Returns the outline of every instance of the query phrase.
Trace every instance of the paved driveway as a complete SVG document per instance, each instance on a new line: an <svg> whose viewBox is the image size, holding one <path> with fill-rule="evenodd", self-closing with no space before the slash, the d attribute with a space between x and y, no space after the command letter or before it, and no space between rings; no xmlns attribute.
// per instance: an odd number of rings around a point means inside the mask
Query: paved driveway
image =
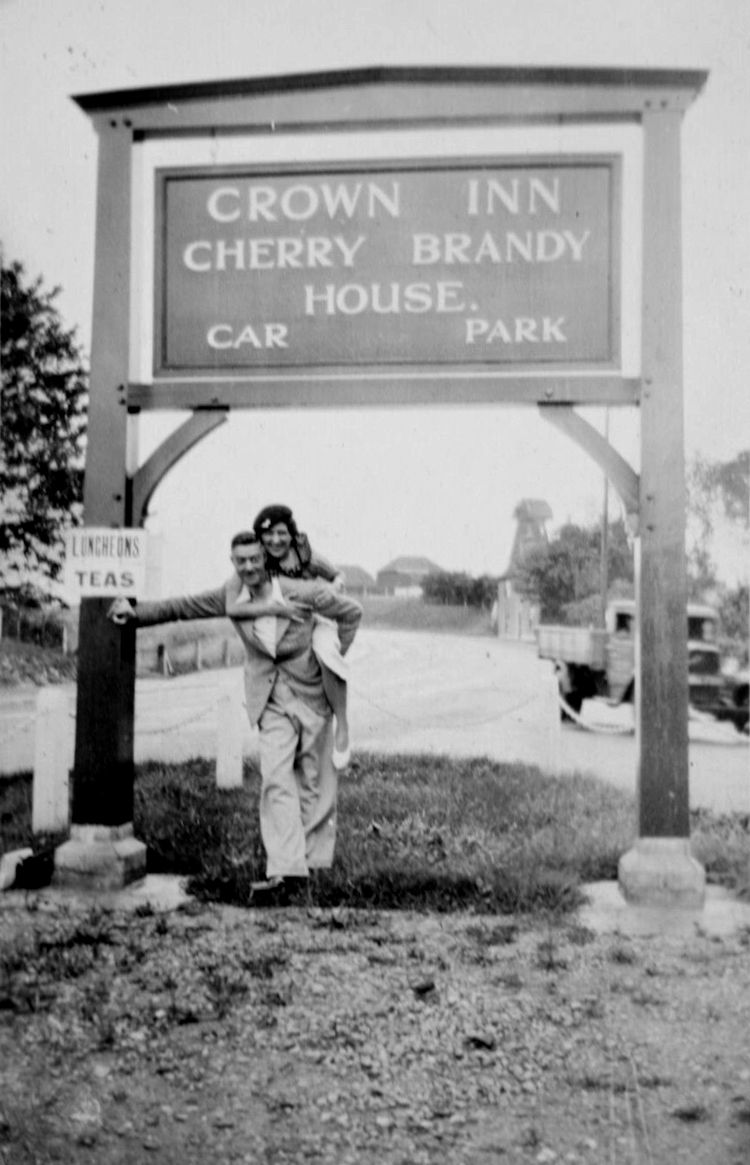
<svg viewBox="0 0 750 1165"><path fill-rule="evenodd" d="M486 755L499 760L519 760L563 773L574 771L590 772L626 790L635 790L636 748L633 733L591 732L567 724L560 728L552 706L549 664L538 660L531 645L449 635L363 630L352 648L351 711L356 748L391 752L432 752L463 756ZM241 716L242 681L240 669L209 671L171 679L139 679L136 702L136 758L177 760L196 755L215 756L217 716L221 697L232 697ZM747 739L727 725L690 723L690 804L720 811L750 812L750 750ZM0 697L0 773L33 766L33 691ZM254 736L246 725L244 745L248 754L255 748ZM71 739L74 695L70 689Z"/></svg>

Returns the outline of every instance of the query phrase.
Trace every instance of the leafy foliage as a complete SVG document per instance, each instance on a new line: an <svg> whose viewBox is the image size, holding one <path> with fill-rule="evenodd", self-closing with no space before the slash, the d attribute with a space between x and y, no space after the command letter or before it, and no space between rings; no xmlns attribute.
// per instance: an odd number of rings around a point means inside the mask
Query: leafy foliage
<svg viewBox="0 0 750 1165"><path fill-rule="evenodd" d="M732 587L721 581L712 554L716 525L724 522L744 543L750 552L750 449L745 449L727 462L711 461L695 456L689 466L687 476L688 510L687 533L688 580L690 597L699 600L709 599L717 603L720 614L722 637L746 658L750 619L747 578Z"/></svg>
<svg viewBox="0 0 750 1165"><path fill-rule="evenodd" d="M689 473L689 484L691 488L691 503L704 519L706 505L718 503L729 520L747 529L750 525L750 448L739 452L736 457L725 462L708 461L698 456L692 461Z"/></svg>
<svg viewBox="0 0 750 1165"><path fill-rule="evenodd" d="M0 316L2 320L0 402L2 421L0 440L0 585L7 585L14 571L37 572L50 580L58 576L62 560L62 533L68 526L81 523L82 459L86 423L87 371L73 331L65 330L54 302L59 290L44 291L41 279L28 283L21 263L2 264Z"/></svg>
<svg viewBox="0 0 750 1165"><path fill-rule="evenodd" d="M720 597L719 606L719 611L722 633L730 642L743 645L739 653L747 663L748 642L750 638L749 623L750 601L750 589L746 583L733 588L727 588Z"/></svg>
<svg viewBox="0 0 750 1165"><path fill-rule="evenodd" d="M485 575L475 578L463 572L441 572L429 573L422 582L423 595L425 602L439 605L466 606L481 609L490 609L497 595L497 578Z"/></svg>
<svg viewBox="0 0 750 1165"><path fill-rule="evenodd" d="M697 455L691 460L687 474L687 516L688 570L690 594L699 600L718 585L717 570L712 557L712 541L717 517L722 517L739 531L750 532L750 450L744 450L728 462L709 461Z"/></svg>
<svg viewBox="0 0 750 1165"><path fill-rule="evenodd" d="M516 584L520 592L540 603L542 622L566 622L568 608L598 595L600 582L601 530L598 524L586 528L568 522L547 545L535 546L528 552L521 564ZM609 525L607 552L608 579L610 583L633 582L633 557L624 522L620 519Z"/></svg>

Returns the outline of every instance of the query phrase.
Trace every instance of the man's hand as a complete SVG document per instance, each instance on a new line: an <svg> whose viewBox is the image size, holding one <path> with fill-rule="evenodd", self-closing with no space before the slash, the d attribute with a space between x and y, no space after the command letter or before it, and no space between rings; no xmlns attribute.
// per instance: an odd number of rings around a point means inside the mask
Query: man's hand
<svg viewBox="0 0 750 1165"><path fill-rule="evenodd" d="M298 599L288 599L282 603L270 602L268 607L275 608L268 613L270 613L289 620L295 623L300 623L305 621L309 615L312 609L310 604Z"/></svg>
<svg viewBox="0 0 750 1165"><path fill-rule="evenodd" d="M107 617L114 623L118 625L124 625L135 617L136 614L135 609L128 599L124 597L118 597L111 605L107 612Z"/></svg>

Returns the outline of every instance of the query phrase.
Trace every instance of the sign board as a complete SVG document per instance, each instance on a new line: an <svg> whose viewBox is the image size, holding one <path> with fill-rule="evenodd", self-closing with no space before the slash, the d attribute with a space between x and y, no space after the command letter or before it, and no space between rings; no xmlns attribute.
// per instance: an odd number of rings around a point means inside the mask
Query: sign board
<svg viewBox="0 0 750 1165"><path fill-rule="evenodd" d="M158 179L154 369L156 377L189 373L210 376L290 369L489 366L610 369L618 364L620 172L618 158L599 155L579 158L456 160L295 169L290 166L161 170Z"/></svg>
<svg viewBox="0 0 750 1165"><path fill-rule="evenodd" d="M85 527L66 531L66 550L64 570L64 587L69 601L75 602L84 597L142 596L145 590L148 533L144 529Z"/></svg>

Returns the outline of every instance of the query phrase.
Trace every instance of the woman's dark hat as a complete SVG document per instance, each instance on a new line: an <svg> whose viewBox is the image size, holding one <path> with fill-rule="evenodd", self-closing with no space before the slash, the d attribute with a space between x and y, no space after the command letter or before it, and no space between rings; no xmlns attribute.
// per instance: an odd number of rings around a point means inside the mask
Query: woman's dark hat
<svg viewBox="0 0 750 1165"><path fill-rule="evenodd" d="M286 525L292 535L296 537L297 531L291 508L283 505L270 505L263 508L256 517L253 524L254 531L259 537L279 523Z"/></svg>

